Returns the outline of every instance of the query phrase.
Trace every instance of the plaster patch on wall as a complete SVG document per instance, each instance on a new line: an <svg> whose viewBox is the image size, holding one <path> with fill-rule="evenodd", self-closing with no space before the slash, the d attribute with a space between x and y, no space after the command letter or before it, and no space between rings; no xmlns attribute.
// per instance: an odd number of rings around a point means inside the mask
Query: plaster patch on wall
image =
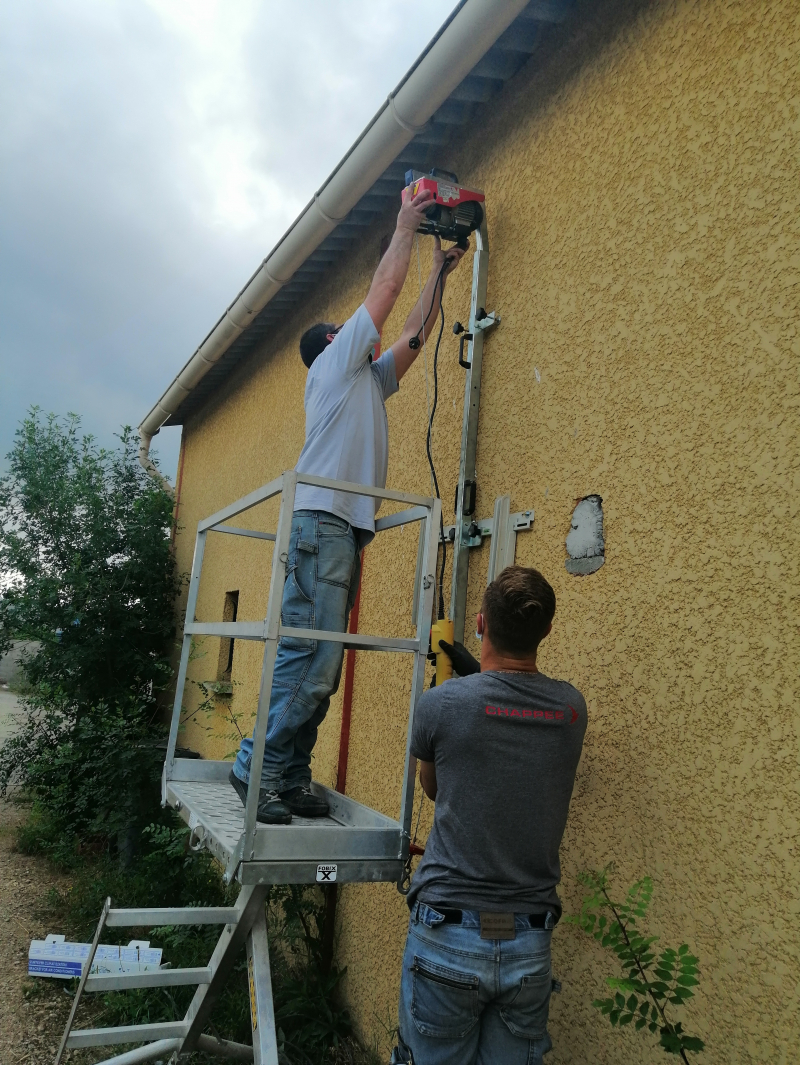
<svg viewBox="0 0 800 1065"><path fill-rule="evenodd" d="M566 569L572 574L585 575L595 572L604 564L605 545L603 527L602 497L596 494L590 494L579 500L573 512L570 531L566 538L566 547L570 557L565 562Z"/></svg>

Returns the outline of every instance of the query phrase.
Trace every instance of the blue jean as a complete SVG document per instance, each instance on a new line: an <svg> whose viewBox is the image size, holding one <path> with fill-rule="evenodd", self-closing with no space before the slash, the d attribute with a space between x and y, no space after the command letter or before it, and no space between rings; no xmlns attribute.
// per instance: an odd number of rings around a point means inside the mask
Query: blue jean
<svg viewBox="0 0 800 1065"><path fill-rule="evenodd" d="M518 915L515 920L516 936L515 940L486 940L480 938L480 918L478 912L464 910L462 924L442 924L442 915L426 904L418 901L412 909L403 963L399 1015L401 1041L412 1052L415 1065L542 1065L543 1055L553 1047L546 1028L552 987L551 930L531 929Z"/></svg>
<svg viewBox="0 0 800 1065"><path fill-rule="evenodd" d="M311 784L311 756L319 727L329 708L331 695L337 691L341 676L344 651L343 644L284 636L279 643L271 693L261 783L263 789L282 791ZM344 519L323 511L302 510L294 512L281 612L282 624L292 627L344 632L356 597L361 571L361 556L355 531ZM253 748L252 738L242 739L233 770L239 779L248 782Z"/></svg>

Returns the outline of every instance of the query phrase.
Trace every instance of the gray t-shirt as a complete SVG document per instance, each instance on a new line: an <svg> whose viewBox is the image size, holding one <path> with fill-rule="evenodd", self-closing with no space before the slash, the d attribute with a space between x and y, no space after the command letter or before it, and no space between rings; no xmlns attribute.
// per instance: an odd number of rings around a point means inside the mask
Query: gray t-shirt
<svg viewBox="0 0 800 1065"><path fill-rule="evenodd" d="M398 391L394 358L391 349L372 363L369 358L380 336L363 304L344 325L334 339L317 358L308 372L304 401L306 416L306 434L305 443L295 468L299 472L383 488L386 484L388 460L388 423L384 401ZM339 516L358 529L374 534L374 519L382 501L311 486L297 485L294 510L323 510Z"/></svg>
<svg viewBox="0 0 800 1065"><path fill-rule="evenodd" d="M541 673L523 674L490 671L450 681L423 694L417 705L410 748L416 758L435 763L438 788L433 826L408 896L409 906L416 900L458 908L521 913L541 913L551 909L560 917L561 905L555 888L560 880L559 852L587 723L586 703L580 692L569 683L548 678Z"/></svg>

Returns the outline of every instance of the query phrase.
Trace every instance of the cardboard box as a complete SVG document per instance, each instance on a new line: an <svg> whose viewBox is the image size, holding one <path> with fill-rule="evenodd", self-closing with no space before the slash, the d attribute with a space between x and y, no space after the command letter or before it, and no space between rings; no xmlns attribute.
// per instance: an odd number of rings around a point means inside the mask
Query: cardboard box
<svg viewBox="0 0 800 1065"><path fill-rule="evenodd" d="M65 942L65 935L50 934L42 941L32 940L29 950L28 975L66 979L79 978L90 953L90 944ZM90 974L113 975L151 971L160 968L162 948L151 948L149 941L132 940L127 946L98 945Z"/></svg>

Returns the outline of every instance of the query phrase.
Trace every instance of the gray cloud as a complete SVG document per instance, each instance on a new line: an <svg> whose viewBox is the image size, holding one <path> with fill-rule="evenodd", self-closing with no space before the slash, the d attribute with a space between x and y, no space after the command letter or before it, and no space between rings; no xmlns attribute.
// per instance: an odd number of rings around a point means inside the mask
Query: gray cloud
<svg viewBox="0 0 800 1065"><path fill-rule="evenodd" d="M4 134L0 151L0 457L11 448L15 428L30 405L82 414L85 428L107 444L122 423L137 424L234 295L348 147L449 12L453 0L429 0L421 12L394 0L261 0L226 4L209 0L28 0L3 7L0 58ZM156 441L166 473L175 476L179 430L163 430Z"/></svg>

